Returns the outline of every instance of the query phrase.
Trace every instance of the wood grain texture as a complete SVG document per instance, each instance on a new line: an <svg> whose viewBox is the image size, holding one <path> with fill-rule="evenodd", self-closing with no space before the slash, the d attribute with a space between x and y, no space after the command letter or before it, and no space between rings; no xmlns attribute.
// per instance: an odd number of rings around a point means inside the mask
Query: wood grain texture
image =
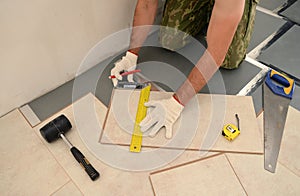
<svg viewBox="0 0 300 196"><path fill-rule="evenodd" d="M178 167L158 173L152 174L150 176L151 181L155 194L160 196L169 195L174 195L178 196L185 195L246 195L244 190L226 158L224 155L219 155L214 157Z"/></svg>
<svg viewBox="0 0 300 196"><path fill-rule="evenodd" d="M198 94L196 98L189 103L185 108L181 116L174 126L173 133L173 138L169 140L165 138L165 128L162 128L158 134L153 138L147 136L147 133L144 134L143 141L143 147L160 147L174 149L180 149L199 150L202 145L201 150L208 150L214 152L230 152L253 153L263 154L263 149L262 136L259 131L253 104L251 97L241 96L219 95ZM104 131L100 139L101 143L109 144L130 145L131 137L139 95L139 91L115 90L112 99L110 108L104 126ZM236 124L235 114L238 114L240 119L241 134L235 141L229 142L221 135L221 131L224 124L232 123ZM150 96L150 100L155 100L169 97L173 93L161 92L151 92ZM207 134L210 141L213 146L207 145L207 140L204 140Z"/></svg>

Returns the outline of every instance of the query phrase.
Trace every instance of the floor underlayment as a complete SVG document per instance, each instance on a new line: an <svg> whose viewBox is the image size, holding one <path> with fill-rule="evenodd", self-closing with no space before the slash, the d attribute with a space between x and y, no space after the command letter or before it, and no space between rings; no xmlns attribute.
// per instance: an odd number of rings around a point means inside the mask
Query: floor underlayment
<svg viewBox="0 0 300 196"><path fill-rule="evenodd" d="M294 3L289 7L279 14L281 14L283 16L296 23L299 25L300 25L300 11L299 13L300 7L300 2L298 1L297 1Z"/></svg>
<svg viewBox="0 0 300 196"><path fill-rule="evenodd" d="M264 8L272 11L275 10L279 9L285 5L288 1L289 0L259 0L259 6L263 7Z"/></svg>
<svg viewBox="0 0 300 196"><path fill-rule="evenodd" d="M268 48L263 51L262 52L258 57L258 60L275 69L277 69L289 75L293 78L294 78L299 85L300 81L300 60L299 56L300 46L298 42L300 38L300 27L296 25L290 29L276 41Z"/></svg>
<svg viewBox="0 0 300 196"><path fill-rule="evenodd" d="M247 52L249 52L254 49L261 43L274 33L278 32L287 21L279 17L276 17L272 15L265 13L261 11L257 10L256 15L254 28L251 40L247 49Z"/></svg>

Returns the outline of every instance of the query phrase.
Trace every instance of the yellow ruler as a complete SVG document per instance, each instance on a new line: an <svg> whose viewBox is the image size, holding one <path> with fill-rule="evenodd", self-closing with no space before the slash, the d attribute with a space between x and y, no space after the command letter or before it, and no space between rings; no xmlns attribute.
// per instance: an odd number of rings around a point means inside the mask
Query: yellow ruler
<svg viewBox="0 0 300 196"><path fill-rule="evenodd" d="M141 90L138 105L135 122L134 129L132 136L130 147L130 151L133 152L139 152L141 151L142 141L143 134L142 133L139 125L141 121L145 118L147 112L147 108L144 105L145 102L148 102L150 93L151 86L149 85L148 85Z"/></svg>

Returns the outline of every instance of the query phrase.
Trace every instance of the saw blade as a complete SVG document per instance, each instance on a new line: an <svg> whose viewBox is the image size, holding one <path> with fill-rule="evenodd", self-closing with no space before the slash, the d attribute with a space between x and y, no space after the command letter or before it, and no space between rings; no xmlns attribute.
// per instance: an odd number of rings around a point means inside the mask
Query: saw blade
<svg viewBox="0 0 300 196"><path fill-rule="evenodd" d="M276 168L282 137L284 131L284 127L287 113L290 101L290 99L283 97L274 95L272 91L264 84L263 91L264 89L264 157L265 159L264 164L264 168L270 172L274 173Z"/></svg>

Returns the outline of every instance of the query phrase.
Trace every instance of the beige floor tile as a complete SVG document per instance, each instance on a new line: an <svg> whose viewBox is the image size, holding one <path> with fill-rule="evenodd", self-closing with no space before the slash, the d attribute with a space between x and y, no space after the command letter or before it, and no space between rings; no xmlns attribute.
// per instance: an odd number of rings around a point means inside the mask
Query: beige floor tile
<svg viewBox="0 0 300 196"><path fill-rule="evenodd" d="M285 128L282 140L281 149L279 155L279 162L281 163L292 171L297 175L300 177L300 124L300 112L292 107L289 107Z"/></svg>
<svg viewBox="0 0 300 196"><path fill-rule="evenodd" d="M102 162L95 157L92 152L89 151L79 135L77 130L72 106L70 106L39 125L34 129L40 136L39 128L56 117L61 114L65 114L70 121L73 127L65 136L71 141L73 145L77 147L97 170L100 174L100 178L95 181L91 181L89 177L73 157L69 151L68 147L64 144L62 140L58 140L52 143L43 142L55 156L57 160L63 167L76 185L84 195L127 195L133 193L137 195L153 195L148 176L149 176L149 172L128 172L116 169ZM80 102L91 101L95 101L97 109L103 111L100 115L98 119L103 120L106 114L106 107L102 103L95 99L93 95L89 94L89 95L79 100ZM85 119L88 126L88 119ZM91 130L96 132L101 130ZM94 139L98 142L98 137ZM136 187L140 187L137 190Z"/></svg>
<svg viewBox="0 0 300 196"><path fill-rule="evenodd" d="M0 153L2 161L0 161L0 195L48 195L57 190L62 186L67 183L70 179L62 168L57 162L26 121L18 110L16 110L0 118Z"/></svg>
<svg viewBox="0 0 300 196"><path fill-rule="evenodd" d="M79 148L86 157L99 172L101 176L98 180L92 182L69 152L68 147L60 140L54 142L49 144L45 141L45 144L55 156L57 160L63 167L76 185L84 195L153 195L152 188L149 179L149 173L152 171L138 172L130 172L117 169L98 160L93 154L98 150L93 148L92 144L86 144L82 141L87 139L84 137L93 137L95 145L103 145L98 142L99 137L95 137L94 135L99 135L99 130L92 129L90 126L91 123L89 114L85 113L83 121L77 120L75 124L73 105L65 109L44 122L35 128L36 133L40 135L39 128L62 113L66 115L71 122L73 128L66 135L69 140L78 148ZM89 102L94 102L97 111L102 111L97 113L99 121L103 122L107 109L102 103L95 99L93 95L89 94L89 95L79 100L76 104L83 104L83 106ZM179 164L201 158L199 152L194 152L186 151L171 163L164 166L167 167L174 166L175 164ZM85 124L87 131L93 131L88 133L80 133L77 129L77 125L82 123ZM108 148L111 148L113 154L113 149L111 145L104 145Z"/></svg>
<svg viewBox="0 0 300 196"><path fill-rule="evenodd" d="M65 185L57 191L56 192L51 195L53 196L79 196L83 195L80 191L72 181L71 181Z"/></svg>
<svg viewBox="0 0 300 196"><path fill-rule="evenodd" d="M300 178L293 173L289 170L280 164L277 164L276 173L274 174L264 170L264 160L263 155L253 155L231 154L226 154L235 171L237 175L244 187L248 195L300 195Z"/></svg>
<svg viewBox="0 0 300 196"><path fill-rule="evenodd" d="M238 152L263 154L263 141L256 122L256 117L253 104L251 97L239 96L231 96L199 94L193 103L187 105L180 119L174 125L174 132L172 140L165 139L165 131L164 127L154 138L147 137L145 132L143 139L143 147L159 147L177 149L182 149L199 150L201 146L214 152ZM129 145L131 140L131 134L129 133L133 128L137 104L139 96L139 92L133 92L121 90L115 90L110 110L105 124L104 133L101 138L101 143L109 143ZM230 142L221 135L221 131L224 125L230 123L237 124L235 116L236 112L240 117L241 134L234 142ZM149 98L153 100L170 96L168 93L156 92L152 92ZM206 134L211 142L206 142L206 144L210 143L212 145L202 145ZM223 111L221 106L224 106L224 115L220 114L219 110ZM128 103L132 104L128 106L125 104L121 105L122 101ZM199 107L200 114L198 115L197 104ZM222 101L226 102L225 107ZM198 126L195 122L199 122ZM123 99L129 99L124 101ZM254 138L251 140L248 138ZM216 110L214 114L214 109Z"/></svg>
<svg viewBox="0 0 300 196"><path fill-rule="evenodd" d="M213 152L208 152L207 154L203 155L201 154L197 151L186 151L183 153L165 167L163 169L170 167L172 167L187 163L188 162L190 162L207 158L215 155L219 154L221 153Z"/></svg>
<svg viewBox="0 0 300 196"><path fill-rule="evenodd" d="M225 156L223 155L217 155L217 156L199 161L195 162L168 170L157 173L151 174L150 178L152 183L155 194L160 196L169 195L236 195L246 195L243 189Z"/></svg>
<svg viewBox="0 0 300 196"><path fill-rule="evenodd" d="M27 104L23 106L19 109L20 111L26 119L31 126L33 127L37 125L37 124L41 122L37 115L34 112L28 104Z"/></svg>
<svg viewBox="0 0 300 196"><path fill-rule="evenodd" d="M288 112L285 126L280 150L279 154L278 161L293 172L300 177L300 144L299 146L300 140L300 112L292 107L289 107L289 111ZM261 130L262 134L263 132L263 112L258 118L259 126Z"/></svg>

